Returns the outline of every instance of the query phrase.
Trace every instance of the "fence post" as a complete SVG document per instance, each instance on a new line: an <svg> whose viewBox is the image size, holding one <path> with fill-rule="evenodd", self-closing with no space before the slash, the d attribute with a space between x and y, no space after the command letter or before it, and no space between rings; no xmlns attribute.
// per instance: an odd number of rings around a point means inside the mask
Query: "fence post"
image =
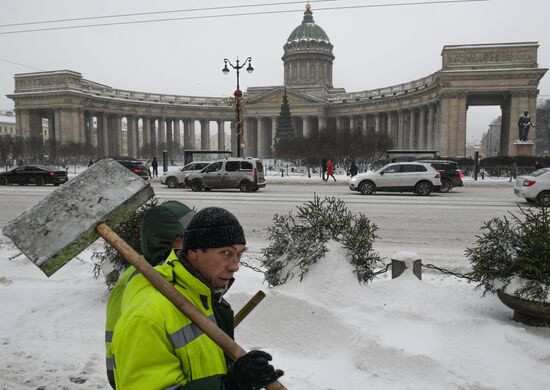
<svg viewBox="0 0 550 390"><path fill-rule="evenodd" d="M411 269L415 276L420 280L422 280L422 272L421 265L422 265L420 257L414 252L397 252L391 256L392 274L392 279L399 277L406 269Z"/></svg>
<svg viewBox="0 0 550 390"><path fill-rule="evenodd" d="M478 178L479 166L479 151L476 150L475 152L474 163L475 161L474 168L474 179L476 182Z"/></svg>

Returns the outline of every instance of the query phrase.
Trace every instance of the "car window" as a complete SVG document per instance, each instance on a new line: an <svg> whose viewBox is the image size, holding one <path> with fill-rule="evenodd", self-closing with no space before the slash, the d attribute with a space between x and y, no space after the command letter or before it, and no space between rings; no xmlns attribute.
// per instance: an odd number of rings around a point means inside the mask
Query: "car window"
<svg viewBox="0 0 550 390"><path fill-rule="evenodd" d="M252 170L253 168L252 163L248 161L241 161L240 166L240 170Z"/></svg>
<svg viewBox="0 0 550 390"><path fill-rule="evenodd" d="M384 169L382 172L387 173L398 173L400 170L400 166L398 165L392 165L394 166L390 166Z"/></svg>
<svg viewBox="0 0 550 390"><path fill-rule="evenodd" d="M222 166L222 162L220 161L221 162L216 162L212 163L205 168L204 167L203 172L208 173L218 171L220 170Z"/></svg>
<svg viewBox="0 0 550 390"><path fill-rule="evenodd" d="M226 163L225 170L229 172L233 172L238 170L240 165L239 162L240 161L227 161Z"/></svg>
<svg viewBox="0 0 550 390"><path fill-rule="evenodd" d="M538 170L537 170L531 173L529 176L536 177L540 176L549 171L546 169L540 169Z"/></svg>
<svg viewBox="0 0 550 390"><path fill-rule="evenodd" d="M25 171L25 167L23 165L22 167L18 167L14 169L14 172L16 172L20 173L24 171Z"/></svg>
<svg viewBox="0 0 550 390"><path fill-rule="evenodd" d="M426 172L427 170L427 168L425 166L421 165L416 165L416 171L419 172Z"/></svg>
<svg viewBox="0 0 550 390"><path fill-rule="evenodd" d="M257 168L258 172L263 172L263 166L262 162L258 160L256 166L257 164Z"/></svg>
<svg viewBox="0 0 550 390"><path fill-rule="evenodd" d="M417 166L419 165L415 165L403 164L405 165L401 165L401 169L400 172L406 173L417 172Z"/></svg>

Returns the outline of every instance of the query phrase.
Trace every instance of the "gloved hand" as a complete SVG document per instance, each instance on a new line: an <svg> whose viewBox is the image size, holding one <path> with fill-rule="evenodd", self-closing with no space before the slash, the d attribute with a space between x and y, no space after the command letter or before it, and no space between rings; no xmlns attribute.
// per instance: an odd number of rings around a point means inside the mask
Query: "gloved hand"
<svg viewBox="0 0 550 390"><path fill-rule="evenodd" d="M273 366L267 363L272 360L271 355L265 352L257 350L253 350L237 359L229 370L225 380L225 385L227 390L254 390L261 389L276 380L285 373L280 370L275 370Z"/></svg>

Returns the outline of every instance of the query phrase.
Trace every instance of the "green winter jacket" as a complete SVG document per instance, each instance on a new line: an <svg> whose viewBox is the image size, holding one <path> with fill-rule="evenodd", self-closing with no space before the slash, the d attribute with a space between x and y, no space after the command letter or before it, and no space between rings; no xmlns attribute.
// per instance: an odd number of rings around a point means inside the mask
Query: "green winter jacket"
<svg viewBox="0 0 550 390"><path fill-rule="evenodd" d="M112 388L115 389L115 384L113 366L114 365L113 354L111 348L111 343L115 326L121 314L121 307L122 297L128 283L134 276L138 274L134 266L129 266L121 276L117 282L111 293L108 301L106 313L105 336L106 364L107 374L108 380ZM177 259L176 253L172 249L166 261Z"/></svg>
<svg viewBox="0 0 550 390"><path fill-rule="evenodd" d="M222 350L163 295L159 292L141 275L136 275L128 284L123 295L121 316L115 327L112 343L112 350L114 354L114 373L117 390L126 390L183 389L187 390L204 389L224 389L223 381L227 370L227 361ZM231 337L233 337L233 312L228 303L221 298L221 294L214 294L209 286L191 271L190 266L184 266L180 260L170 260L166 264L155 267L159 272L164 277L198 309L213 321Z"/></svg>

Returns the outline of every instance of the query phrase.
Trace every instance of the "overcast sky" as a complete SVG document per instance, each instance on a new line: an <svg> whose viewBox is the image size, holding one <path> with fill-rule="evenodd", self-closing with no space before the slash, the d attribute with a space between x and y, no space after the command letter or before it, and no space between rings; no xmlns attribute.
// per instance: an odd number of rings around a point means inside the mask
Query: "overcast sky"
<svg viewBox="0 0 550 390"><path fill-rule="evenodd" d="M87 79L121 89L182 95L229 96L235 88L235 74L222 75L223 59L252 57L255 72L242 74L240 87L283 85L283 46L292 30L302 22L305 1L296 4L149 15L48 24L0 27L0 106L1 110L13 108L13 102L5 96L14 90L13 74L43 70L68 69L79 72ZM550 68L550 0L491 0L484 2L326 10L322 8L362 5L383 5L412 2L409 0L336 0L311 3L316 23L324 29L334 47L333 84L350 92L379 88L411 81L429 75L441 68L441 51L444 45L538 41L540 45L538 55L539 67ZM210 1L146 0L100 0L88 1L66 0L19 0L1 2L0 25L60 19L196 8L279 3L284 0L214 0ZM275 11L294 11L259 15L219 17L11 34L1 33L16 30L155 19ZM471 107L468 112L468 141L479 139L490 121L500 114L500 108ZM540 97L550 98L550 75L546 74L540 84Z"/></svg>

